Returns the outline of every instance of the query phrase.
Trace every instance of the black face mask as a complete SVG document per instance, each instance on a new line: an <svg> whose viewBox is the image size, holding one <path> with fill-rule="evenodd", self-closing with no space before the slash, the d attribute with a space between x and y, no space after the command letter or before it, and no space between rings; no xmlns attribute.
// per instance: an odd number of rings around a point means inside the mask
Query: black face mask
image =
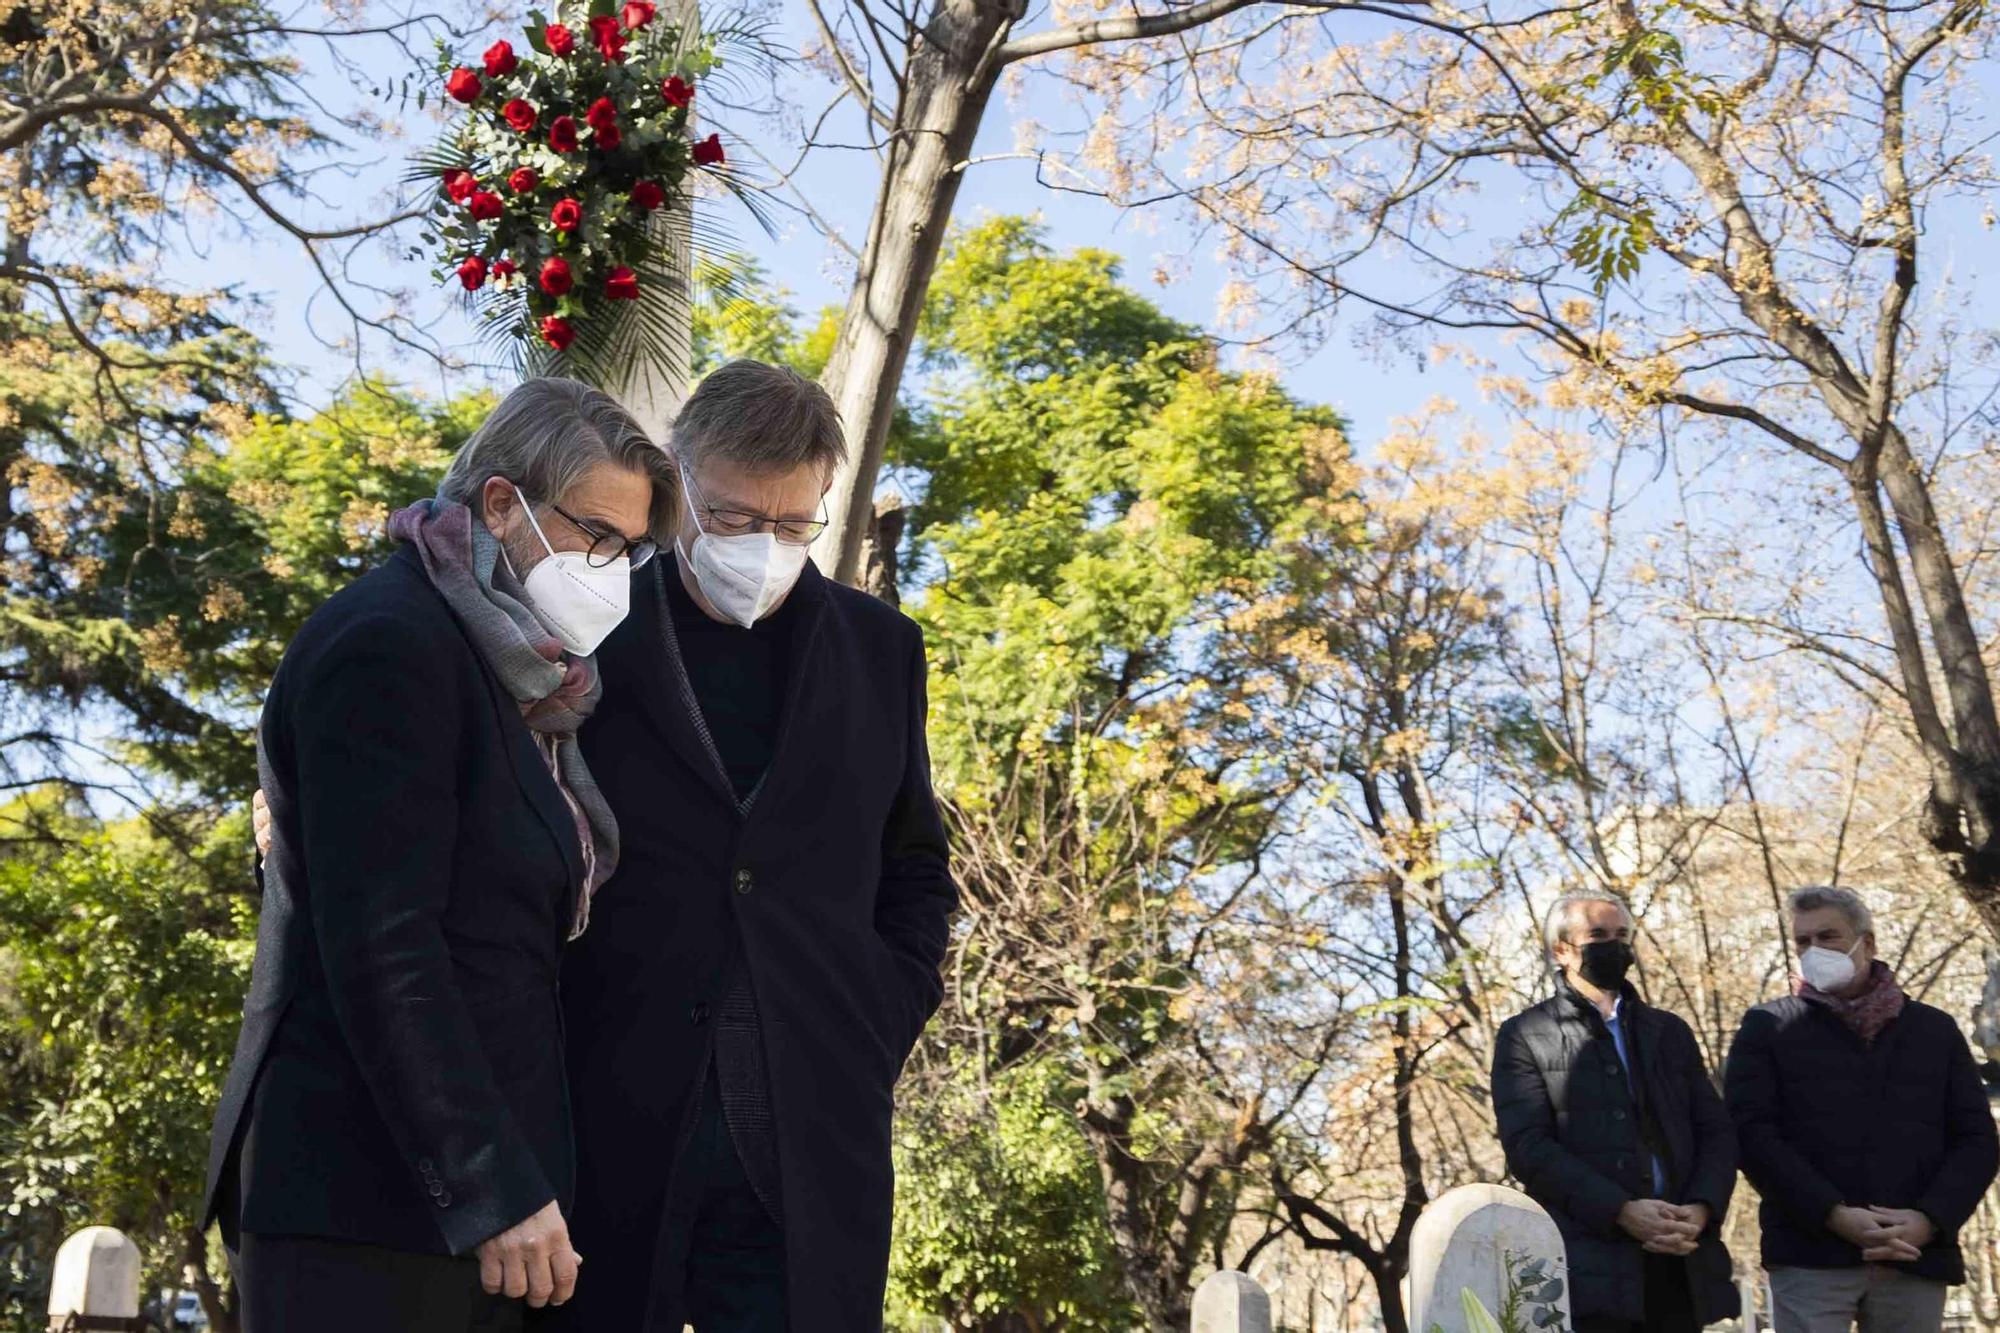
<svg viewBox="0 0 2000 1333"><path fill-rule="evenodd" d="M1592 985L1607 992L1617 991L1622 985L1626 975L1634 961L1634 953L1631 945L1623 940L1591 941L1580 946L1579 974Z"/></svg>

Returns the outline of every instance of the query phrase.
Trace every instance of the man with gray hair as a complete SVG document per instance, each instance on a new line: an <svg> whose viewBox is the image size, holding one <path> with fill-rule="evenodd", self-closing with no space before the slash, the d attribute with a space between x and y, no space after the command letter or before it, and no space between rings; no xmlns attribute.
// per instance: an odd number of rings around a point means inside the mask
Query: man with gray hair
<svg viewBox="0 0 2000 1333"><path fill-rule="evenodd" d="M880 1333L890 1237L892 1091L902 1064L942 996L940 971L955 894L928 772L924 649L917 626L886 603L822 577L806 559L845 442L831 401L820 386L784 367L734 360L704 378L673 424L672 450L683 490L673 544L633 579L631 616L600 649L605 701L582 735L584 752L623 830L619 869L594 897L591 926L566 958L563 989L578 1156L578 1199L570 1230L590 1269L552 1325L595 1333L696 1329L698 1333Z"/></svg>
<svg viewBox="0 0 2000 1333"><path fill-rule="evenodd" d="M1642 1002L1626 975L1633 963L1634 921L1624 902L1606 891L1579 891L1559 897L1544 921L1543 942L1556 975L1556 995L1504 1023L1497 1038L1491 1089L1509 1170L1554 1219L1565 1240L1576 1333L1687 1333L1737 1313L1739 1304L1720 1230L1736 1177L1735 1139L1691 1031L1681 1018Z"/></svg>
<svg viewBox="0 0 2000 1333"><path fill-rule="evenodd" d="M1799 965L1792 995L1751 1009L1738 1031L1726 1066L1726 1099L1741 1139L1744 1172L1761 1193L1762 1264L1769 1271L1776 1333L1843 1333L1858 1324L1863 1333L1934 1333L1942 1327L1947 1287L1966 1278L1956 1232L1972 1215L2000 1166L1994 1121L1965 1037L1949 1014L1909 997L1879 954L1872 915L1859 895L1845 888L1817 886L1794 891L1787 906Z"/></svg>

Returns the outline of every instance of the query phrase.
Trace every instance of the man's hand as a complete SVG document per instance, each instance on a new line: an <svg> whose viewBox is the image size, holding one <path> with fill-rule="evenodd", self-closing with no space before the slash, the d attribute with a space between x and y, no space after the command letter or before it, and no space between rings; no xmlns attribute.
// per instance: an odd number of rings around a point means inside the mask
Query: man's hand
<svg viewBox="0 0 2000 1333"><path fill-rule="evenodd" d="M1864 1251L1864 1259L1869 1262L1892 1261L1909 1261L1918 1258L1922 1248L1935 1238L1935 1226L1924 1213L1913 1209L1894 1209L1874 1204L1865 1210L1884 1224L1878 1235L1888 1238L1887 1243L1876 1247L1875 1252Z"/></svg>
<svg viewBox="0 0 2000 1333"><path fill-rule="evenodd" d="M553 1200L528 1219L481 1243L477 1248L482 1284L487 1293L527 1299L529 1306L562 1305L572 1297L582 1259L571 1247L565 1221Z"/></svg>
<svg viewBox="0 0 2000 1333"><path fill-rule="evenodd" d="M1919 1247L1908 1238L1901 1223L1893 1221L1883 1215L1884 1210L1851 1207L1843 1204L1831 1209L1826 1221L1829 1230L1860 1249L1865 1262L1905 1262L1919 1258ZM1930 1235L1927 1218L1924 1223L1926 1239Z"/></svg>
<svg viewBox="0 0 2000 1333"><path fill-rule="evenodd" d="M1679 1237L1668 1240L1659 1240L1645 1243L1643 1248L1651 1252L1683 1256L1695 1253L1700 1238L1707 1228L1711 1215L1707 1205L1698 1203L1668 1207L1682 1227Z"/></svg>
<svg viewBox="0 0 2000 1333"><path fill-rule="evenodd" d="M1659 1253L1682 1254L1691 1253L1699 1231L1683 1218L1684 1209L1657 1199L1630 1200L1621 1208L1617 1219L1618 1225L1647 1249Z"/></svg>
<svg viewBox="0 0 2000 1333"><path fill-rule="evenodd" d="M263 792L260 787L253 795L252 806L253 834L260 862L267 856L272 843L271 820L269 809Z"/></svg>

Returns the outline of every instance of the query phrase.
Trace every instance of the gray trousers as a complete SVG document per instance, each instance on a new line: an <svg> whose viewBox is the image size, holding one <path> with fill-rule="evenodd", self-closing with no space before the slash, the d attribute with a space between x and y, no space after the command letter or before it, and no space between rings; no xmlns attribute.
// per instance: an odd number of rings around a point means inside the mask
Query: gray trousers
<svg viewBox="0 0 2000 1333"><path fill-rule="evenodd" d="M1860 1333L1940 1333L1947 1292L1945 1283L1919 1277L1892 1265L1868 1264L1855 1267L1830 1269L1782 1267L1769 1270L1774 1333L1847 1333L1858 1325Z"/></svg>

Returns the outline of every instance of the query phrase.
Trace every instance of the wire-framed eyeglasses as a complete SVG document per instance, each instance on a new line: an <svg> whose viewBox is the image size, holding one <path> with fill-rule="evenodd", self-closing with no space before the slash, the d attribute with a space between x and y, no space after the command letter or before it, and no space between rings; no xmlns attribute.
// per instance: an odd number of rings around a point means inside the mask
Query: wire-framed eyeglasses
<svg viewBox="0 0 2000 1333"><path fill-rule="evenodd" d="M703 530L718 536L741 536L768 529L780 544L794 546L808 546L827 528L828 520L824 517L810 520L782 519L751 511L715 507L708 504L693 481L690 470L682 468L682 476L704 521Z"/></svg>

